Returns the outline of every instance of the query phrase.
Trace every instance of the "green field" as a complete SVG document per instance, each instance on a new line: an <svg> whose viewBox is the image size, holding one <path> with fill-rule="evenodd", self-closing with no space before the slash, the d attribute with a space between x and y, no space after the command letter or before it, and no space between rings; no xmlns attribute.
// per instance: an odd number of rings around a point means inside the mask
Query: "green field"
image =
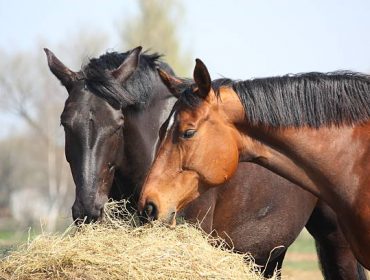
<svg viewBox="0 0 370 280"><path fill-rule="evenodd" d="M305 229L299 236L289 249L284 262L282 274L286 276L290 279L312 279L319 280L323 278L321 274L317 257L316 252L315 243L313 239Z"/></svg>
<svg viewBox="0 0 370 280"><path fill-rule="evenodd" d="M38 232L33 231L27 232L29 231L17 232L9 230L0 230L0 258L7 256L9 252L15 249L21 244L25 243L30 238L40 233Z"/></svg>
<svg viewBox="0 0 370 280"><path fill-rule="evenodd" d="M311 271L312 270L319 270L319 266L317 258L315 244L314 239L306 232L308 231L303 231L289 249L286 259L284 263L285 267L291 269L295 269Z"/></svg>

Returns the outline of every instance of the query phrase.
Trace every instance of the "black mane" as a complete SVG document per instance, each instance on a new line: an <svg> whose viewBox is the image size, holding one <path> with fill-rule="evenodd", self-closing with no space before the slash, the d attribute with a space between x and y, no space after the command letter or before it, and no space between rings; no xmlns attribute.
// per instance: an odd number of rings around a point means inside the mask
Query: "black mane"
<svg viewBox="0 0 370 280"><path fill-rule="evenodd" d="M311 127L352 125L370 120L370 76L364 74L345 71L322 73L313 72L294 75L287 75L279 77L261 78L243 81L235 81L223 78L212 81L212 87L218 97L221 86L232 87L237 94L244 108L248 121L255 125L265 125L275 127L296 127L307 126ZM190 106L197 106L201 101L200 97L191 93L190 89L181 95L181 100Z"/></svg>
<svg viewBox="0 0 370 280"><path fill-rule="evenodd" d="M85 80L87 88L94 94L104 99L116 108L122 108L131 105L139 107L145 106L150 97L153 92L152 87L156 82L160 82L160 78L158 77L156 68L160 67L169 73L173 73L172 69L165 63L160 60L161 56L156 53L150 54L144 53L140 55L140 62L137 69L129 79L123 84L118 83L116 79L114 79L110 73L110 70L113 70L120 66L122 62L126 59L130 51L124 53L108 52L102 55L98 58L93 58L82 68L83 78Z"/></svg>

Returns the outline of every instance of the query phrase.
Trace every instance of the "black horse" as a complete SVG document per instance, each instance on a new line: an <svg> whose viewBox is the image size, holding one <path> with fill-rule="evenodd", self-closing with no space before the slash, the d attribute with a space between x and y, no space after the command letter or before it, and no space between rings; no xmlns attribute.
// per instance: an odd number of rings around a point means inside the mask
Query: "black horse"
<svg viewBox="0 0 370 280"><path fill-rule="evenodd" d="M73 219L84 219L88 222L98 220L101 216L103 205L110 198L116 199L129 198L135 203L146 174L154 156L160 126L167 117L175 99L158 74L156 68L165 69L167 73L173 73L169 66L161 61L158 55L140 54L141 47L125 53L108 53L92 60L78 72L72 71L59 61L51 51L45 49L50 69L66 88L69 94L61 118L61 123L65 129L66 157L70 165L76 188L76 198L72 209ZM266 266L265 275L270 276L276 267L280 269L287 248L295 239L311 215L308 228L315 236L320 253L323 271L327 279L366 279L362 268L357 263L337 227L336 217L325 207L319 207L311 214L317 203L316 198L285 180L264 169L246 164L241 164L237 175L224 187L213 190L185 210L185 218L190 220L203 219L202 226L208 233L214 229L222 235L224 231L233 241L237 252L253 252L258 263ZM241 201L242 207L234 208L224 203L220 204L218 198L225 195ZM239 187L245 189L245 184L254 194L253 200L241 200L237 195ZM243 209L241 217L225 222L218 213L226 211L232 213ZM269 195L256 189L265 187L270 184L279 185L275 188L269 188ZM279 245L285 245L284 249L275 250L269 259L270 251ZM253 176L245 176L245 169L254 170ZM279 187L289 189L282 192Z"/></svg>
<svg viewBox="0 0 370 280"><path fill-rule="evenodd" d="M97 59L91 59L89 63L79 71L75 72L69 69L50 51L45 49L50 69L66 88L69 93L60 119L65 131L65 153L71 169L76 188L76 196L72 211L74 220L86 218L86 222L95 221L101 217L103 206L109 198L118 199L131 197L131 201L136 201L139 188L153 159L153 148L161 124L167 116L166 108L170 109L174 99L162 82L155 69L159 66L164 67L170 71L169 67L158 59L159 55L140 55L141 46L126 53L111 53L104 55Z"/></svg>

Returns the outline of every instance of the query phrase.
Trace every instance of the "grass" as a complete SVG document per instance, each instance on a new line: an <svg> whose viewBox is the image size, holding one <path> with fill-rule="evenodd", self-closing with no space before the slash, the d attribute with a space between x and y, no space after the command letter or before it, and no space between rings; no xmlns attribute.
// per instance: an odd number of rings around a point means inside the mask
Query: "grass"
<svg viewBox="0 0 370 280"><path fill-rule="evenodd" d="M40 231L31 230L27 231L20 231L4 229L0 231L0 259L6 257L12 251L16 249L20 244L25 243L28 239L32 239L40 233Z"/></svg>
<svg viewBox="0 0 370 280"><path fill-rule="evenodd" d="M0 258L2 258L8 255L12 250L16 248L18 244L19 244L27 237L14 231L7 230L3 230L1 231L0 232Z"/></svg>
<svg viewBox="0 0 370 280"><path fill-rule="evenodd" d="M314 240L305 229L299 236L295 242L289 247L288 252L284 261L282 273L288 277L288 279L323 279L320 271L316 253L315 243Z"/></svg>
<svg viewBox="0 0 370 280"><path fill-rule="evenodd" d="M285 267L291 270L308 271L319 271L319 266L317 262L315 261L309 261L305 260L301 261L292 261L288 260L284 262L284 267Z"/></svg>
<svg viewBox="0 0 370 280"><path fill-rule="evenodd" d="M14 231L4 230L2 231L0 231L0 240L8 240L13 238L15 233Z"/></svg>
<svg viewBox="0 0 370 280"><path fill-rule="evenodd" d="M297 239L289 248L289 252L294 253L292 252L305 253L314 253L316 254L315 244L314 240L309 233L305 230L303 230Z"/></svg>

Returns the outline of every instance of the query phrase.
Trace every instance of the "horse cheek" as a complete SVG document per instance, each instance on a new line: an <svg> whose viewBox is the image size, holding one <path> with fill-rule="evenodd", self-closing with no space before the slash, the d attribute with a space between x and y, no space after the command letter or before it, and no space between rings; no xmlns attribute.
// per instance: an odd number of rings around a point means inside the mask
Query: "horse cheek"
<svg viewBox="0 0 370 280"><path fill-rule="evenodd" d="M203 175L205 180L211 187L219 185L224 183L231 178L236 171L238 166L239 160L239 154L236 145L225 145L218 153L214 153L214 158L208 161L207 166L204 168L205 172Z"/></svg>
<svg viewBox="0 0 370 280"><path fill-rule="evenodd" d="M223 183L228 180L233 176L237 169L239 162L239 154L238 149L236 145L233 145L232 149L229 145L229 149L227 152L228 157L224 159L224 164L222 170L223 180L222 184Z"/></svg>

